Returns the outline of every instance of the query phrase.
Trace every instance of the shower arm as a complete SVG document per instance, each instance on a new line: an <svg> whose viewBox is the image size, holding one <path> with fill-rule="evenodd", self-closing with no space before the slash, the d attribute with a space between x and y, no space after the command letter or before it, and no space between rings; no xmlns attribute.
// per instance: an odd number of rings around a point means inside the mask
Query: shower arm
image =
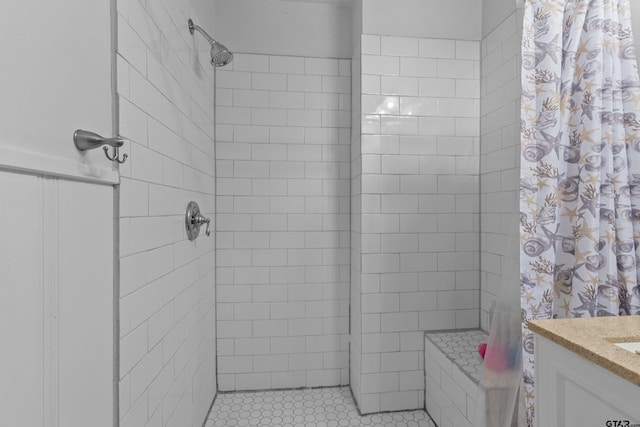
<svg viewBox="0 0 640 427"><path fill-rule="evenodd" d="M196 30L204 36L212 46L217 42L211 37L199 26L193 23L194 22L190 19L189 18L188 23L190 34L194 35L194 30Z"/></svg>

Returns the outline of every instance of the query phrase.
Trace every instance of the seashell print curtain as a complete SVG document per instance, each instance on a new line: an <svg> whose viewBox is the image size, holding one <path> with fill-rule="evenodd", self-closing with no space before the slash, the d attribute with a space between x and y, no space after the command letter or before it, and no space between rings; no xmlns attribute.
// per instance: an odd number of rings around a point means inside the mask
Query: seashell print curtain
<svg viewBox="0 0 640 427"><path fill-rule="evenodd" d="M640 314L640 289L638 285L638 260L640 235L640 88L631 28L629 0L526 0L522 46L521 160L520 214L521 260L521 303L523 322L524 391L529 425L534 418L533 338L527 328L527 321L533 319L630 315Z"/></svg>

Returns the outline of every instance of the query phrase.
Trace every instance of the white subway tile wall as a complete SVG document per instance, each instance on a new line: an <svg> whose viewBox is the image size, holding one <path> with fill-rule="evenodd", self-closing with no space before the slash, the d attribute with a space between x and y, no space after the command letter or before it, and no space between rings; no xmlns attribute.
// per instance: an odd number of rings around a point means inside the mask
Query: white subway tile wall
<svg viewBox="0 0 640 427"><path fill-rule="evenodd" d="M482 373L482 360L476 352L477 346L481 343L487 341L487 334L478 330L469 330L447 333L425 334L425 352L426 410L438 426L453 426L472 427L476 421L476 414L485 414L486 407L477 408L478 386ZM485 399L480 399L478 403L483 404ZM492 412L490 407L486 413ZM493 425L498 424L497 419ZM488 419L487 423L493 420Z"/></svg>
<svg viewBox="0 0 640 427"><path fill-rule="evenodd" d="M350 162L350 60L243 54L239 52L231 65L217 71L216 87L217 137L216 141L217 181L217 268L218 386L222 391L324 386L348 384L349 376Z"/></svg>
<svg viewBox="0 0 640 427"><path fill-rule="evenodd" d="M355 99L361 106L360 128L352 139L352 213L351 384L362 413L419 408L424 404L424 330L467 328L478 327L480 296L478 280L479 262L479 115L480 43L476 41L429 39L362 35L362 86Z"/></svg>
<svg viewBox="0 0 640 427"><path fill-rule="evenodd" d="M118 35L117 78L120 134L128 140L124 151L131 155L121 167L120 204L120 423L121 427L168 426L201 426L216 392L215 302L214 237L201 236L194 242L188 242L184 228L184 211L189 200L197 200L205 216L213 216L215 171L213 138L214 120L214 73L209 64L207 42L189 35L186 24L187 16L198 15L204 27L211 27L213 14L197 14L192 2L141 2L134 0L117 2Z"/></svg>
<svg viewBox="0 0 640 427"><path fill-rule="evenodd" d="M370 202L362 197L362 173L367 159L362 154L362 148L361 129L364 124L361 113L363 105L367 102L362 95L363 88L369 86L376 87L379 94L380 79L367 80L361 71L362 63L362 56L361 51L371 49L360 36L361 28L353 31L354 50L352 62L351 95L352 104L351 119L351 207L350 230L351 234L350 275L350 385L357 406L361 400L362 380L362 374L370 363L362 357L362 333L367 324L362 314L361 295L362 297L361 272L363 242L362 237L362 211L365 204ZM379 162L375 162L371 165L375 170L379 170ZM377 48L379 54L379 45L371 48Z"/></svg>
<svg viewBox="0 0 640 427"><path fill-rule="evenodd" d="M481 260L481 327L485 330L489 329L489 314L503 283L503 277L519 277L519 266L504 261L505 250L519 247L513 240L517 240L520 152L520 101L521 95L520 72L520 44L522 28L522 8L511 14L482 40L481 117L481 169L480 173L481 185ZM518 286L517 279L512 284Z"/></svg>

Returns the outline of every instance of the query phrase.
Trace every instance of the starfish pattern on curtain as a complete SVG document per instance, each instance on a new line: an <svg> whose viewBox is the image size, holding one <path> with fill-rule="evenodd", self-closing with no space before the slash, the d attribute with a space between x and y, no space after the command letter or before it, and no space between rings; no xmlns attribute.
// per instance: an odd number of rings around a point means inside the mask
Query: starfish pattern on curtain
<svg viewBox="0 0 640 427"><path fill-rule="evenodd" d="M532 425L534 415L533 338L526 323L533 319L630 315L640 314L640 288L638 284L638 260L640 237L640 88L631 28L629 0L526 0L522 44L521 161L520 201L521 277L521 303L523 323L523 346L524 392L528 423Z"/></svg>

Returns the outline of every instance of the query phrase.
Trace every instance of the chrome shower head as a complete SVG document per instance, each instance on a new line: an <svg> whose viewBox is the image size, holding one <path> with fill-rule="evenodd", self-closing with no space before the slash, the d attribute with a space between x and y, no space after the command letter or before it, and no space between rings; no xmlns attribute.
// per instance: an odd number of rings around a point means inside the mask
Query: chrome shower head
<svg viewBox="0 0 640 427"><path fill-rule="evenodd" d="M233 54L225 46L218 42L213 42L210 53L211 55L211 64L217 67L221 67L226 65L233 60Z"/></svg>
<svg viewBox="0 0 640 427"><path fill-rule="evenodd" d="M233 54L222 44L218 42L208 35L202 28L197 25L193 23L192 19L188 19L188 25L190 33L193 35L195 29L199 32L207 39L211 46L211 64L217 67L221 67L226 65L233 60Z"/></svg>

